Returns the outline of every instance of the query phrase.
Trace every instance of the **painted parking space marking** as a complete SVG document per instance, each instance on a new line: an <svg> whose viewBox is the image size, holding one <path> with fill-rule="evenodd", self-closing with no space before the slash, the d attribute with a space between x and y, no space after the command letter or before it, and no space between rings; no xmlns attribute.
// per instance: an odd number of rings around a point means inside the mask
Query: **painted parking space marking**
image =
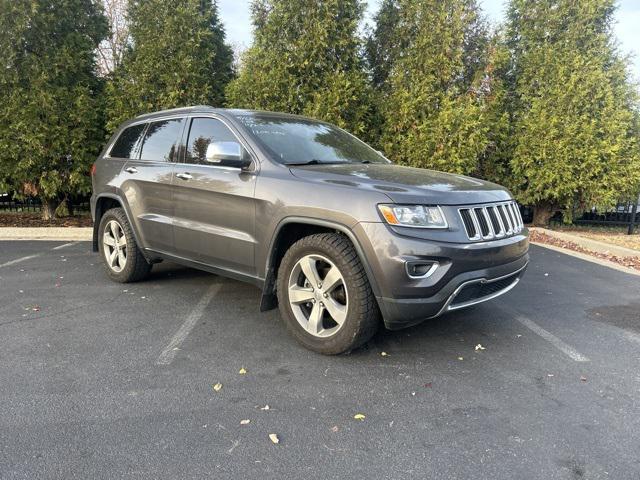
<svg viewBox="0 0 640 480"><path fill-rule="evenodd" d="M19 263L40 257L45 254L42 252L40 253L34 254L22 257L0 264L0 268L11 266ZM65 248L69 247L74 246L80 243L79 241L75 241L67 243L51 248L52 251L56 251Z"/></svg>
<svg viewBox="0 0 640 480"><path fill-rule="evenodd" d="M532 320L520 314L514 313L513 318L526 327L550 343L559 350L576 362L590 362L589 358L588 358L560 339L537 324Z"/></svg>
<svg viewBox="0 0 640 480"><path fill-rule="evenodd" d="M43 253L37 253L39 254L35 254L23 257L6 262L2 264L0 264L0 268L1 268L13 265L29 260L40 257Z"/></svg>
<svg viewBox="0 0 640 480"><path fill-rule="evenodd" d="M176 332L169 343L161 353L156 362L157 365L167 365L171 364L180 346L204 314L205 310L211 301L219 291L223 285L222 283L215 283L210 286L194 308L187 317L184 322Z"/></svg>
<svg viewBox="0 0 640 480"><path fill-rule="evenodd" d="M75 241L77 242L71 242L61 245L55 247L51 250L59 250L68 247L73 246L79 243L79 242Z"/></svg>

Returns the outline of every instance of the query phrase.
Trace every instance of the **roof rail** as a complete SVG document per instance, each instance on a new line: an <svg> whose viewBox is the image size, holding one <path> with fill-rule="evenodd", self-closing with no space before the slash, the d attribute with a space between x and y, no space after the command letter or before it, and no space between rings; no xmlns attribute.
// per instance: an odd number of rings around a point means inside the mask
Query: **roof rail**
<svg viewBox="0 0 640 480"><path fill-rule="evenodd" d="M136 117L136 119L143 118L148 116L169 113L179 112L179 111L183 112L187 112L197 110L213 110L214 108L208 105L197 105L195 106L180 107L169 109L161 110L153 112L142 114Z"/></svg>

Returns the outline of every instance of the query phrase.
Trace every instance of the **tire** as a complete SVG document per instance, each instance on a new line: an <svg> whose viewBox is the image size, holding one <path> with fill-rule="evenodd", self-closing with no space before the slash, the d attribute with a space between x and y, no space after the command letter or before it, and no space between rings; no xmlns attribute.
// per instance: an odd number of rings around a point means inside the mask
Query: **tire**
<svg viewBox="0 0 640 480"><path fill-rule="evenodd" d="M152 266L145 258L137 245L132 229L122 208L113 208L104 213L99 224L98 239L99 251L109 277L114 281L121 283L127 283L139 281L147 277L151 270ZM117 245L109 245L115 237L118 237ZM116 258L112 257L113 252L118 247L121 255L116 252ZM123 238L127 242L122 242ZM115 225L115 233L113 229Z"/></svg>
<svg viewBox="0 0 640 480"><path fill-rule="evenodd" d="M309 349L322 354L333 355L348 352L362 345L372 337L379 327L381 315L362 264L352 244L344 235L336 233L321 233L302 238L289 248L280 264L277 281L277 293L281 315L288 330L300 343Z"/></svg>

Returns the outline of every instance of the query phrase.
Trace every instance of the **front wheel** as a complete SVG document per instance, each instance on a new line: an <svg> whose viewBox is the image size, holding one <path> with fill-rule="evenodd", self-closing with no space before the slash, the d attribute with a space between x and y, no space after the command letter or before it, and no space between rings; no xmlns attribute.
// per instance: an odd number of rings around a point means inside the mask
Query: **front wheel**
<svg viewBox="0 0 640 480"><path fill-rule="evenodd" d="M279 268L277 290L280 312L288 329L298 341L311 350L325 354L337 354L349 351L363 344L373 336L380 324L380 313L362 264L351 242L343 235L335 233L325 233L308 236L294 243L286 253Z"/></svg>

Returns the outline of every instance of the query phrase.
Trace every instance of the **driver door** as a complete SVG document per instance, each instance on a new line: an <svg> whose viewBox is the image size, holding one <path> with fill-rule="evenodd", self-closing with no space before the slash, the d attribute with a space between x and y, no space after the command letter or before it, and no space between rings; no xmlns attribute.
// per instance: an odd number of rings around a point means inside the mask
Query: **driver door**
<svg viewBox="0 0 640 480"><path fill-rule="evenodd" d="M227 124L215 117L204 116L188 118L185 153L182 163L176 165L173 181L175 251L177 255L186 259L251 276L255 275L254 255L255 239L255 199L256 173L219 163L207 163L206 158L207 148L211 142L233 142L242 143Z"/></svg>

